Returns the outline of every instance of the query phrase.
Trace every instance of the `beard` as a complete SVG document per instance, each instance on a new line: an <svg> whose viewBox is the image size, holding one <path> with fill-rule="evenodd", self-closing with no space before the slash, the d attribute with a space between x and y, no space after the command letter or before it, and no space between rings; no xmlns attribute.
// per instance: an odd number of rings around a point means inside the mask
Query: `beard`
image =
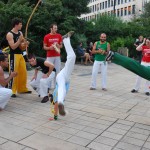
<svg viewBox="0 0 150 150"><path fill-rule="evenodd" d="M100 39L101 42L105 42L107 40L103 39Z"/></svg>

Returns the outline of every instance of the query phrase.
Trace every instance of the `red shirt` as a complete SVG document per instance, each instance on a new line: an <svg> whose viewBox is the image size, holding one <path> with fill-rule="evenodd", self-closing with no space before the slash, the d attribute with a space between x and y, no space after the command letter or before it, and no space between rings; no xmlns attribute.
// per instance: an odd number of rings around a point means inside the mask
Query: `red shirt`
<svg viewBox="0 0 150 150"><path fill-rule="evenodd" d="M148 46L144 45L143 47L142 45L142 51L143 57L142 58L142 62L145 62L150 63L150 48Z"/></svg>
<svg viewBox="0 0 150 150"><path fill-rule="evenodd" d="M60 34L56 33L57 34L49 34L45 35L44 40L44 44L47 44L45 45L49 47L53 44L56 43L60 44L62 41L62 36ZM47 53L47 57L56 57L61 55L53 49L54 50L48 50Z"/></svg>

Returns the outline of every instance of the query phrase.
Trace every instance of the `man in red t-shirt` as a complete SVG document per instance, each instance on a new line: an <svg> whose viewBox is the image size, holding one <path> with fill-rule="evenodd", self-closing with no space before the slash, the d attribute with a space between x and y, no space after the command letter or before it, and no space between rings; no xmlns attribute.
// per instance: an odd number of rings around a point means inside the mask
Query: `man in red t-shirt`
<svg viewBox="0 0 150 150"><path fill-rule="evenodd" d="M60 48L62 48L62 37L61 35L57 33L57 24L52 24L50 27L50 33L46 35L45 35L43 43L43 47L45 51L46 49L47 55L47 61L48 61L54 64L54 66L56 69L56 76L60 71L61 65L60 52ZM55 86L55 83L54 84Z"/></svg>
<svg viewBox="0 0 150 150"><path fill-rule="evenodd" d="M150 67L150 38L144 38L143 43L139 45L136 49L136 50L141 51L142 51L142 55L143 55L141 62L141 65L145 66ZM136 84L134 88L131 92L134 93L138 92L138 91L140 87L141 79L143 79L139 76L138 75L136 82ZM150 91L149 87L150 83L147 79L145 85L145 93L148 97L150 95Z"/></svg>

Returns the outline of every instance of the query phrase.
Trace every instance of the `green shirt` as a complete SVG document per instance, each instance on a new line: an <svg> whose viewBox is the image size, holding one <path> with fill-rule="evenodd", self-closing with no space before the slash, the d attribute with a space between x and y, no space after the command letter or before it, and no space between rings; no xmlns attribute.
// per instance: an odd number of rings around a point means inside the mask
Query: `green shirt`
<svg viewBox="0 0 150 150"><path fill-rule="evenodd" d="M96 50L102 49L101 50L107 51L107 48L108 42L106 42L102 44L101 44L99 40L97 43L96 41ZM105 61L105 59L106 55L104 54L95 54L95 58L93 58L97 61Z"/></svg>

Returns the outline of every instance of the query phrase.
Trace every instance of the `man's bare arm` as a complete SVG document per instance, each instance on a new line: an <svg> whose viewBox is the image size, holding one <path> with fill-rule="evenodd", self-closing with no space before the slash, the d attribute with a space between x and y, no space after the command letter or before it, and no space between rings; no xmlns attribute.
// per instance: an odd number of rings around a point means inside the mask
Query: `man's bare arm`
<svg viewBox="0 0 150 150"><path fill-rule="evenodd" d="M23 38L22 32L17 42L15 43L14 44L13 34L9 32L6 37L10 47L14 50L19 46Z"/></svg>
<svg viewBox="0 0 150 150"><path fill-rule="evenodd" d="M11 72L10 76L7 78L4 77L4 73L2 68L0 66L0 85L4 87L6 86L13 77L17 76L17 73L15 72Z"/></svg>

